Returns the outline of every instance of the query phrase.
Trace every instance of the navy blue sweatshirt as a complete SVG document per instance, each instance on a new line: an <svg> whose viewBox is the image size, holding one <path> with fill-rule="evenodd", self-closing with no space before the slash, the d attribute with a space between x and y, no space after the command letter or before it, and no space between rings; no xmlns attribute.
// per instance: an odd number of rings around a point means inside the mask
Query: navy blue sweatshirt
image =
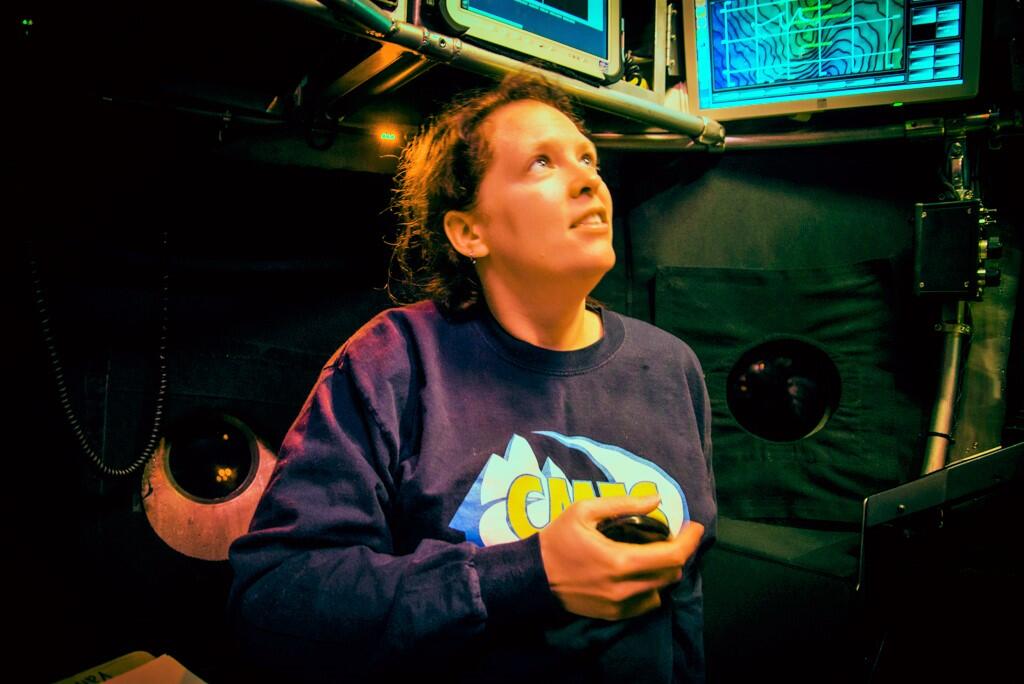
<svg viewBox="0 0 1024 684"><path fill-rule="evenodd" d="M690 518L707 527L698 557L713 541L716 510L711 462L710 409L700 365L688 345L651 325L603 310L603 339L586 348L568 353L537 348L507 334L484 307L457 319L444 316L432 302L382 312L361 329L330 359L282 445L278 464L249 529L230 549L235 578L228 607L243 645L258 662L290 681L387 681L400 676L437 676L449 681L591 681L670 682L703 681L702 596L696 557L686 567L683 581L664 594L661 609L636 618L612 622L580 618L563 611L547 585L536 533L574 501L585 497L660 494L659 512L674 534Z"/></svg>

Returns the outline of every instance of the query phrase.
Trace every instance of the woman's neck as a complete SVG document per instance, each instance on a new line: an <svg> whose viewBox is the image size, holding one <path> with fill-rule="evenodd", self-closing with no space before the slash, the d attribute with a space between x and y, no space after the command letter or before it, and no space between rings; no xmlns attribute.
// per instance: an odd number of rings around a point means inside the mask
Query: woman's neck
<svg viewBox="0 0 1024 684"><path fill-rule="evenodd" d="M600 340L603 335L603 327L600 315L586 308L585 298L574 302L559 302L554 299L534 302L485 292L485 299L492 314L506 332L518 339L538 347L560 351L572 351L589 346Z"/></svg>

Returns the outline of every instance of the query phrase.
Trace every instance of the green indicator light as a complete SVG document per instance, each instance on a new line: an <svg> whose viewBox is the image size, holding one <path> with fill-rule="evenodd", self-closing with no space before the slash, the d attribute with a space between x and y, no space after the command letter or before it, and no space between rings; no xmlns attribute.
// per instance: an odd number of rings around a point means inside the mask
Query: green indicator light
<svg viewBox="0 0 1024 684"><path fill-rule="evenodd" d="M32 26L33 24L33 20L31 19L22 19L22 22L21 22L23 26Z"/></svg>
<svg viewBox="0 0 1024 684"><path fill-rule="evenodd" d="M891 105L894 107L899 107L903 106L904 103L902 102L895 102Z"/></svg>
<svg viewBox="0 0 1024 684"><path fill-rule="evenodd" d="M397 137L395 133L388 132L384 132L379 135L381 140L389 141L393 141L397 139Z"/></svg>

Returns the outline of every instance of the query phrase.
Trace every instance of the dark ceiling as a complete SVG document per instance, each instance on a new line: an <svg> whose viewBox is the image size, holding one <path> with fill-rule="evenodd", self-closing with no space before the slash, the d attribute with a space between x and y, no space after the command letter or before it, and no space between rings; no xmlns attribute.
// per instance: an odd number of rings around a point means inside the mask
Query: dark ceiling
<svg viewBox="0 0 1024 684"><path fill-rule="evenodd" d="M457 91L487 83L483 77L440 64L392 92L354 100L338 127L337 117L324 121L325 88L379 48L377 42L343 31L309 0L189 0L159 4L111 0L97 3L17 3L16 22L19 71L14 90L28 117L23 126L46 136L65 129L70 139L88 134L87 120L122 127L140 126L139 136L173 121L176 128L195 124L222 143L240 139L239 132L262 131L257 142L238 152L261 159L302 165L390 172L396 150L368 144L368 131L383 122L410 132ZM906 107L901 112L886 108L823 113L812 124L827 128L862 127L918 116L952 116L1019 107L1022 85L1021 46L1012 26L1021 13L1019 1L1000 0L986 4L982 91L975 101ZM641 131L643 125L596 112L587 112L591 130ZM784 130L807 124L783 119L728 123L728 132Z"/></svg>
<svg viewBox="0 0 1024 684"><path fill-rule="evenodd" d="M314 148L327 148L345 129L371 129L380 121L413 131L427 114L457 91L487 82L479 76L448 68L429 70L396 91L358 102L347 111L341 130L320 119L324 88L379 48L377 42L340 30L322 13L310 12L299 3L248 0L186 1L159 5L114 0L100 3L80 3L64 7L48 4L23 5L17 21L18 45L21 54L18 91L24 93L29 130L73 127L85 117L119 121L118 125L149 122L161 127L169 116L185 127L192 123L237 131L263 130L263 139L297 139ZM380 171L379 163L339 160L337 149L333 159L321 163ZM271 154L279 157L298 154L295 163L318 165L298 152L277 146ZM342 148L341 155L363 157L365 150Z"/></svg>

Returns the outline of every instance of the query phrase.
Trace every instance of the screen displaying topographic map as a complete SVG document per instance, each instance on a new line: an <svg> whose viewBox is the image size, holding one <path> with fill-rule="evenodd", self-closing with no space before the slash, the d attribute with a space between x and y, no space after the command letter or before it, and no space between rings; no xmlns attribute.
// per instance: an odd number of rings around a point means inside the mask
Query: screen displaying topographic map
<svg viewBox="0 0 1024 684"><path fill-rule="evenodd" d="M897 71L905 68L905 0L709 0L707 4L711 27L714 89L729 89L792 81L806 81Z"/></svg>

